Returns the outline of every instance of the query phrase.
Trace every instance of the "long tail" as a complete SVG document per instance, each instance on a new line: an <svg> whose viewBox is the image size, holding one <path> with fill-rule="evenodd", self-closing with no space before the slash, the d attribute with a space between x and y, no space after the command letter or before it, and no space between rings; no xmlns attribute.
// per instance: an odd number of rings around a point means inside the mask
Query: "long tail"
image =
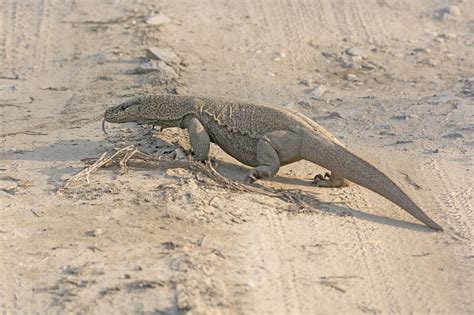
<svg viewBox="0 0 474 315"><path fill-rule="evenodd" d="M353 182L371 190L393 202L422 222L433 229L442 231L443 228L426 215L421 208L416 205L395 183L382 172L338 143L326 139L313 136L304 137L301 155L305 159L322 166L327 169L340 175Z"/></svg>

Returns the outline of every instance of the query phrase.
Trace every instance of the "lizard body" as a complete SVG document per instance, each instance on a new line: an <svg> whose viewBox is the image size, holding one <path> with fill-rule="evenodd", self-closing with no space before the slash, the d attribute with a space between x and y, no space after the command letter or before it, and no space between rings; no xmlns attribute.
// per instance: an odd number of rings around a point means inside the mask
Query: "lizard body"
<svg viewBox="0 0 474 315"><path fill-rule="evenodd" d="M228 154L245 164L253 167L246 176L244 182L250 184L256 180L274 176L281 166L304 159L317 164L331 171L331 176L317 176L316 185L323 187L340 187L346 185L346 179L378 193L396 204L428 226L436 230L442 230L441 226L428 217L397 185L382 172L368 162L348 150L329 132L309 118L297 112L280 107L262 104L255 104L228 99L169 95L144 95L132 99L114 107L107 109L104 115L105 121L116 123L133 122L141 124L152 124L164 127L178 127L187 129L196 159L203 161L208 159L210 142L215 143Z"/></svg>

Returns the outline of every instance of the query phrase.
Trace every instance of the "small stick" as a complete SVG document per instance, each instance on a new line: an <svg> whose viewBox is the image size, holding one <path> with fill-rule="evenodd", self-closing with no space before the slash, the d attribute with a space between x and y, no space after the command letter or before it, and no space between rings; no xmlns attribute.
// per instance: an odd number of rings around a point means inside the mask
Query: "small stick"
<svg viewBox="0 0 474 315"><path fill-rule="evenodd" d="M287 202L296 204L302 207L310 206L302 197L301 191L286 191L276 190L269 188L263 188L246 185L242 183L231 180L218 173L209 160L205 164L198 162L186 160L172 160L155 157L140 151L133 145L131 145L119 150L108 158L105 153L94 163L84 169L66 182L63 188L69 187L72 183L76 183L84 179L89 183L89 176L102 167L107 167L112 165L117 162L116 159L119 156L124 155L119 162L120 172L122 174L126 173L128 165L139 167L163 169L186 168L192 171L200 172L205 174L216 182L226 188L236 191L259 194L271 197L275 197Z"/></svg>

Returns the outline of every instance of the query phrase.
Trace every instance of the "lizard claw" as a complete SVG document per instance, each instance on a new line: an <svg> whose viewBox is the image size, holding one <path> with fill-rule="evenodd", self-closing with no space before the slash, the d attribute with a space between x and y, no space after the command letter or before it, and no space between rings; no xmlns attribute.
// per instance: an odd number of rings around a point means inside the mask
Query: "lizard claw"
<svg viewBox="0 0 474 315"><path fill-rule="evenodd" d="M322 187L331 187L328 185L331 181L331 174L328 172L327 172L323 174L325 175L319 174L315 175L313 180L311 184L315 186Z"/></svg>
<svg viewBox="0 0 474 315"><path fill-rule="evenodd" d="M248 174L244 179L244 184L249 185L250 185L256 181L257 180L255 176L252 174Z"/></svg>

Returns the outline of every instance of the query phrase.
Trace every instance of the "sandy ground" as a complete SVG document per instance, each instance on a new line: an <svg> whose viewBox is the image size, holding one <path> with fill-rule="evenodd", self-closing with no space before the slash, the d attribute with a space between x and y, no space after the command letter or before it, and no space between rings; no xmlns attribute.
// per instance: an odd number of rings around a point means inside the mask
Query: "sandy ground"
<svg viewBox="0 0 474 315"><path fill-rule="evenodd" d="M311 1L219 0L105 0L0 0L0 103L1 115L0 146L0 314L66 313L209 314L232 313L276 314L341 313L415 313L458 314L474 312L473 190L474 102L474 2L430 0ZM151 133L135 125L110 125L108 138L100 131L100 117L106 107L143 92L208 95L269 102L301 111L331 131L353 150L373 162L395 179L446 231L440 234L429 230L393 204L356 185L341 189L318 189L310 186L310 179L323 169L303 161L283 168L276 179L259 183L267 187L300 190L308 205L302 209L280 199L226 189L204 175L185 169L163 170L132 168L122 176L117 168L104 169L90 176L90 182L63 189L64 183L87 165L81 159L95 158L118 147L134 144L143 151L162 155L188 143L182 130ZM241 180L247 169L215 147L211 148L221 173L232 180ZM148 63L145 51L148 47L168 48L178 56L164 62Z"/></svg>

